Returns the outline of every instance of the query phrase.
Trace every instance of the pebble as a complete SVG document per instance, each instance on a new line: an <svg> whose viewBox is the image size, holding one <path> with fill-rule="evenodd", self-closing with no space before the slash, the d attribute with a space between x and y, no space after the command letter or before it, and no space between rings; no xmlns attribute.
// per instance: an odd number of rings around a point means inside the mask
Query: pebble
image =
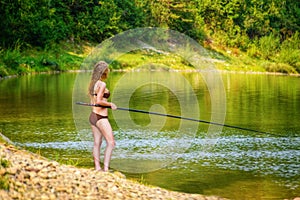
<svg viewBox="0 0 300 200"><path fill-rule="evenodd" d="M9 190L0 190L0 199L4 199L8 200L15 199L23 200L32 199L39 199L43 200L54 199L81 199L85 200L108 199L120 200L133 199L174 199L178 200L182 199L201 200L221 200L225 198L213 196L206 196L199 194L189 194L171 191L166 190L158 187L148 186L129 180L120 172L106 173L108 172L98 172L92 169L87 169L77 168L73 166L61 165L56 162L50 161L47 159L24 150L17 149L11 145L0 142L0 158L9 161L10 165L5 169L0 166L0 175L5 176L9 182Z"/></svg>

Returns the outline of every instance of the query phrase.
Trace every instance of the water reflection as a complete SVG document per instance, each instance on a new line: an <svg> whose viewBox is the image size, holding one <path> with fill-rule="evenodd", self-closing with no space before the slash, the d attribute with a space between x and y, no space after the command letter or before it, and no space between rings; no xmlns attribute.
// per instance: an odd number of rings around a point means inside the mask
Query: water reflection
<svg viewBox="0 0 300 200"><path fill-rule="evenodd" d="M138 126L134 128L130 125L120 128L113 118L120 117L126 125L127 118L122 118L122 111L117 111L110 115L117 143L117 147L113 155L112 166L119 170L120 165L138 169L157 168L162 166L161 160L171 159L168 165L161 169L153 172L140 174L128 173L127 177L135 178L139 180L143 178L144 182L174 190L212 195L219 195L233 199L255 199L268 198L277 199L290 198L300 193L299 184L300 164L300 123L300 79L295 77L239 74L223 74L223 79L226 92L226 119L225 123L273 133L272 135L260 134L226 128L219 133L217 138L212 138L214 144L213 148L204 148L209 139L207 135L208 126L204 124L199 124L195 133L187 127L184 131L179 131L179 119L168 119L157 116L148 116L144 114L130 113L130 118ZM43 155L52 159L78 159L80 167L93 167L91 152L92 139L86 115L91 111L88 107L76 107L72 99L74 82L77 74L67 74L39 75L0 80L0 131L19 146L24 147L34 152L38 151ZM176 115L182 114L177 96L161 85L156 84L139 87L132 93L129 107L147 110L151 109ZM192 86L197 98L200 118L204 120L210 121L212 116L211 97L202 76L196 73L182 73ZM107 84L113 92L117 81L122 77L122 73L112 73ZM74 109L80 109L81 114L77 117L83 121L79 132L75 126L73 116ZM84 102L86 97L86 85L82 84L78 92ZM176 94L184 98L187 103L189 98L184 89L179 89ZM133 81L138 77L142 79L149 75L145 73L137 73L132 75ZM120 97L116 98L117 104L122 102L122 95L129 91L123 90ZM192 138L187 134L194 133ZM158 104L163 106L152 107ZM85 78L90 78L88 73Z"/></svg>

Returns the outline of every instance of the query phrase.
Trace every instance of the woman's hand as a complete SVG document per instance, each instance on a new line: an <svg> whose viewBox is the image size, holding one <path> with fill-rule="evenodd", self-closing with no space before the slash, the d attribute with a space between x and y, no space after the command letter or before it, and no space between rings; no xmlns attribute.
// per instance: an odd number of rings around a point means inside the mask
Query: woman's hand
<svg viewBox="0 0 300 200"><path fill-rule="evenodd" d="M111 108L112 110L116 110L117 108L117 106L113 103L111 103Z"/></svg>

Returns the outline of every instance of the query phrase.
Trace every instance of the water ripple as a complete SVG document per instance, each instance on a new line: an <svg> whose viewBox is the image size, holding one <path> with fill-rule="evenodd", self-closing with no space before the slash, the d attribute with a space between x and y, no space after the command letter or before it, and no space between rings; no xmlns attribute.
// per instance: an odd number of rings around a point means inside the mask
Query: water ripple
<svg viewBox="0 0 300 200"><path fill-rule="evenodd" d="M152 133L140 131L126 131L126 133L116 133L116 138L117 146L114 152L113 158L116 159L122 158L123 159L129 158L139 160L155 160L178 159L178 162L183 164L188 163L196 163L205 166L216 166L220 168L234 170L251 171L257 173L269 175L270 174L286 178L299 176L300 172L300 137L286 138L278 138L272 137L260 138L241 136L225 136L213 139L199 138L186 138L182 136L178 136L178 133ZM35 142L18 144L16 145L41 149L48 148L52 149L75 150L91 151L92 145L92 139L82 141L50 142L41 143ZM213 144L207 148L205 147L209 144ZM104 144L102 148L106 148Z"/></svg>

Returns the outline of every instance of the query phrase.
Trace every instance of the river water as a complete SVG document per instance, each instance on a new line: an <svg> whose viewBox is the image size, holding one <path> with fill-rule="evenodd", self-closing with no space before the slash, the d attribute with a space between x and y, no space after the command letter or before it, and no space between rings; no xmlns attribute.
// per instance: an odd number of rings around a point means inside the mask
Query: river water
<svg viewBox="0 0 300 200"><path fill-rule="evenodd" d="M279 76L260 74L255 74L204 72L139 72L112 72L106 83L112 94L109 100L121 107L172 115L169 117L117 110L109 111L110 119L114 132L117 145L112 158L111 166L113 170L123 171L127 177L147 184L159 186L170 190L209 195L217 195L233 199L276 199L291 198L300 195L300 86L300 78L291 76ZM61 74L41 74L0 80L0 131L16 145L54 160L89 168L94 167L91 153L92 137L87 118L91 107L76 105L76 101L89 102L86 92L91 73L63 73ZM182 116L191 119L202 119L201 123L193 121L177 119L171 116ZM235 126L243 128L239 129L208 124L212 122ZM244 128L259 131L255 132L243 129ZM219 76L223 82L217 81Z"/></svg>

